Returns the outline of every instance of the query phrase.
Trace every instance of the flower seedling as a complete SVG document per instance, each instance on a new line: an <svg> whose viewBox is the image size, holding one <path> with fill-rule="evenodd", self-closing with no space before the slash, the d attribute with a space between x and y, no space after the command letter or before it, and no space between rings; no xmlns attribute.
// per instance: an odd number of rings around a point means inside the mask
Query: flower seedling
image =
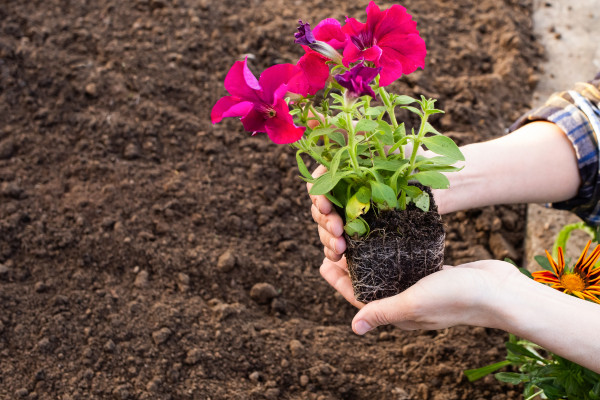
<svg viewBox="0 0 600 400"><path fill-rule="evenodd" d="M458 170L456 163L464 160L462 153L453 141L436 130L430 121L430 116L443 112L435 107L435 100L423 97L417 98L387 92L386 87L404 75L424 67L426 47L410 14L400 4L382 10L372 1L368 6L366 24L348 17L343 25L331 18L323 20L312 29L309 23L300 20L294 41L303 47L305 53L296 64L280 64L266 69L257 80L247 67L247 60L236 62L225 79L225 87L230 95L219 100L213 109L211 117L214 124L226 117L240 117L245 129L253 133L265 132L274 143L289 143L297 149L296 158L302 178L312 184L310 194L325 196L338 207L345 223L344 228L348 241L359 241L350 243L347 255L351 276L355 282L364 281L360 276L374 276L370 271L353 271L356 259L371 254L384 254L389 259L366 261L386 269L380 283L366 282L354 286L358 299L364 301L391 295L410 286L423 276L440 268L443 260L444 230L431 195L431 189L447 188L450 184L444 173ZM365 249L363 243L381 236L397 237L395 245L401 249L384 250ZM305 162L305 154L324 166L328 171L317 177L312 176ZM416 115L419 123L412 127L396 118L398 107ZM399 211L413 216L402 222L393 215ZM394 288L386 289L380 287L385 281L393 281ZM367 295L357 290L358 285L369 289ZM414 228L421 223L435 227ZM430 217L423 219L423 213L432 213ZM380 224L381 219L394 222ZM322 96L315 96L322 89Z"/></svg>

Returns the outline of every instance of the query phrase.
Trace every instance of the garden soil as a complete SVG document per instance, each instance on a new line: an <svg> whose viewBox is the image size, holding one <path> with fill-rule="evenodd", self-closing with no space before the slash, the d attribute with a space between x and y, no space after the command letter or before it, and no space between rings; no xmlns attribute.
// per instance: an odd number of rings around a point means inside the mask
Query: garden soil
<svg viewBox="0 0 600 400"><path fill-rule="evenodd" d="M263 133L251 137L234 118L212 127L209 117L211 106L224 94L223 80L232 63L246 56L255 74L274 63L294 62L303 52L292 40L298 18L313 24L324 18L352 16L364 21L367 2L258 0L0 1L0 399L518 399L519 389L488 378L471 384L462 371L499 361L504 355L505 332L473 327L407 332L385 326L360 338L351 331L350 322L355 312L319 275L322 251L303 182L298 177L292 148L272 144ZM409 0L403 3L415 18L429 48L425 69L403 78L394 88L406 95L435 97L446 114L433 120L434 125L462 144L499 137L516 117L528 108L542 51L532 34L532 1ZM447 232L446 263L457 264L480 259L509 257L520 263L524 236L524 207L503 205L444 215Z"/></svg>

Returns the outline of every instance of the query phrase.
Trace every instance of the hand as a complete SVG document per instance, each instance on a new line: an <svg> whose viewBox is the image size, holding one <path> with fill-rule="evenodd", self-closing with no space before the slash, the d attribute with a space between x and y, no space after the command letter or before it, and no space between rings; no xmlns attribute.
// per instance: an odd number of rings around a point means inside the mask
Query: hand
<svg viewBox="0 0 600 400"><path fill-rule="evenodd" d="M342 218L336 212L332 203L323 195L310 195L312 202L311 211L313 219L318 225L318 230L321 242L324 246L324 253L327 258L335 262L340 260L346 248L346 243L342 235L344 231ZM316 178L322 175L327 171L324 166L320 166L313 172L312 176ZM313 184L307 182L307 188L309 192Z"/></svg>
<svg viewBox="0 0 600 400"><path fill-rule="evenodd" d="M424 278L408 289L398 295L364 304L355 299L347 269L345 258L337 262L325 259L320 271L322 276L345 298L355 306L361 309L353 319L352 326L354 332L361 335L378 326L390 324L405 330L428 329L441 329L458 325L470 325L490 327L499 327L498 305L502 302L504 288L510 287L520 280L527 278L519 272L517 268L506 262L491 260L479 261L454 267L446 266L440 271Z"/></svg>

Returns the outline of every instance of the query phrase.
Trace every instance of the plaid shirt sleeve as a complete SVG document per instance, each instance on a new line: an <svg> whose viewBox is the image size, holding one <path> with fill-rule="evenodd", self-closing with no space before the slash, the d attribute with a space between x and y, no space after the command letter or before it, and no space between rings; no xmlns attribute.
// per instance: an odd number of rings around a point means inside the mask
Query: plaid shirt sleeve
<svg viewBox="0 0 600 400"><path fill-rule="evenodd" d="M592 81L585 83L578 83L573 90L553 94L544 105L528 112L519 118L510 128L511 132L532 121L546 120L555 123L565 132L572 143L576 153L580 177L582 182L576 197L566 201L547 205L554 208L572 211L589 224L599 226L600 222L600 153L599 149L600 127L600 72Z"/></svg>

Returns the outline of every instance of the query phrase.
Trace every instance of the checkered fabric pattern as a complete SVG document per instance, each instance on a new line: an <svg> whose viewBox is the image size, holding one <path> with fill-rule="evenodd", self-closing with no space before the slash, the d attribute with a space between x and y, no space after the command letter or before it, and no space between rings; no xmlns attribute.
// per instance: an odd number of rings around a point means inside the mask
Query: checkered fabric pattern
<svg viewBox="0 0 600 400"><path fill-rule="evenodd" d="M599 226L600 222L600 152L599 148L600 130L600 72L592 81L585 83L578 83L573 90L556 93L551 96L543 106L532 110L523 115L508 130L513 131L526 124L533 121L546 120L557 124L567 135L574 147L578 161L578 166L582 183L576 196L572 199L563 202L548 204L549 207L572 211L589 224Z"/></svg>

